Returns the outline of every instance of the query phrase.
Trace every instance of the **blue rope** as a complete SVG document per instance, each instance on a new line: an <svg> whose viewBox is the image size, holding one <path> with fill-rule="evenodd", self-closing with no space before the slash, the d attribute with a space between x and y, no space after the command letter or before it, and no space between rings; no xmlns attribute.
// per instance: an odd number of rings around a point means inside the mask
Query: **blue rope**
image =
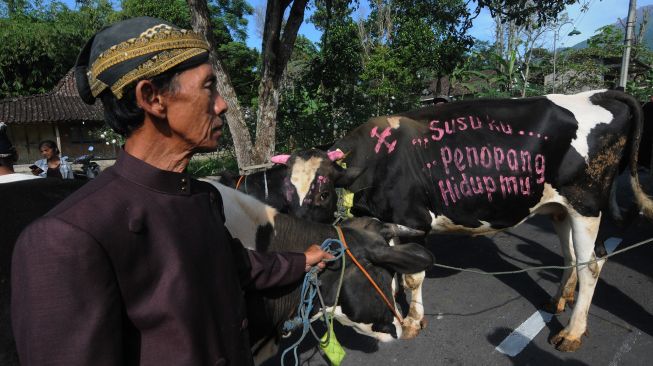
<svg viewBox="0 0 653 366"><path fill-rule="evenodd" d="M319 290L320 283L318 277L319 268L315 266L305 275L301 289L300 302L297 311L298 315L294 318L285 322L284 321L283 332L288 333L292 332L293 330L302 326L302 335L295 343L284 350L281 357L282 366L285 366L284 360L287 353L292 350L295 362L295 366L299 365L299 360L297 352L299 345L309 332L310 326L310 315L313 309L315 297ZM345 251L344 246L340 240L334 239L327 239L320 245L321 249L333 255L334 259L326 260L330 262L341 258ZM330 246L335 243L340 246L334 249ZM327 320L326 308L324 311L325 324Z"/></svg>

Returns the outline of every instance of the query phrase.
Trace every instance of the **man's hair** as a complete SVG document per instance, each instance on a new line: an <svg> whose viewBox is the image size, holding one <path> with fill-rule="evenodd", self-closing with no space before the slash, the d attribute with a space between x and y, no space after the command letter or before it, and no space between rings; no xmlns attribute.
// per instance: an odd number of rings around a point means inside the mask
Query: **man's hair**
<svg viewBox="0 0 653 366"><path fill-rule="evenodd" d="M104 109L105 122L117 133L125 137L129 137L131 133L141 127L144 121L145 113L137 104L136 99L135 85L129 88L125 90L121 99L117 99L115 95L109 91L106 91L99 96L102 102ZM161 91L175 93L177 86L176 77L179 73L169 72L154 77L149 80L153 83L155 87Z"/></svg>

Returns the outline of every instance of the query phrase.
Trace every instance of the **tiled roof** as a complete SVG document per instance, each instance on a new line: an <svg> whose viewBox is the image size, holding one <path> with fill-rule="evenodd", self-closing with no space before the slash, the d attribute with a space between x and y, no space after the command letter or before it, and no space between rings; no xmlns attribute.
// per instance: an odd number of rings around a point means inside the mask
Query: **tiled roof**
<svg viewBox="0 0 653 366"><path fill-rule="evenodd" d="M101 103L97 102L93 105L86 105L79 96L77 92L73 70L70 70L59 82L52 91L44 94L11 98L0 100L0 121L9 124L40 123L73 122L71 121L103 121L103 111Z"/></svg>

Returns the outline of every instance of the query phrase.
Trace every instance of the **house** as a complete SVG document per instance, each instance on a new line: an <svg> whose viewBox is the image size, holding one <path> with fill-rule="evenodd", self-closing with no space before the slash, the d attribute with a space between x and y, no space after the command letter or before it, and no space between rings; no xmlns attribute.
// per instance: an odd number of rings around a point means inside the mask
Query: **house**
<svg viewBox="0 0 653 366"><path fill-rule="evenodd" d="M105 126L102 107L100 102L90 105L85 104L78 95L73 70L70 70L51 91L44 94L11 98L0 100L0 121L8 124L8 134L19 154L18 164L27 164L41 158L38 148L39 142L47 139L56 141L61 151L61 156L67 156L71 159L88 153L88 148L93 145L95 157L101 159L114 159L117 154L119 147L114 145L108 145L101 139L96 131Z"/></svg>

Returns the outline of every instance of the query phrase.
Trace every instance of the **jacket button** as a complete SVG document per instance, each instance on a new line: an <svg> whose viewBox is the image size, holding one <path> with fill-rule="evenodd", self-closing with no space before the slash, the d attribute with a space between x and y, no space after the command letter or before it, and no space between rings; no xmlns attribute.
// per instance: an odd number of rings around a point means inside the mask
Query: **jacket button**
<svg viewBox="0 0 653 366"><path fill-rule="evenodd" d="M247 328L248 326L248 319L247 318L243 319L243 320L241 324L241 329L243 330Z"/></svg>
<svg viewBox="0 0 653 366"><path fill-rule="evenodd" d="M218 359L215 363L215 366L226 366L227 364L227 360L223 358Z"/></svg>

